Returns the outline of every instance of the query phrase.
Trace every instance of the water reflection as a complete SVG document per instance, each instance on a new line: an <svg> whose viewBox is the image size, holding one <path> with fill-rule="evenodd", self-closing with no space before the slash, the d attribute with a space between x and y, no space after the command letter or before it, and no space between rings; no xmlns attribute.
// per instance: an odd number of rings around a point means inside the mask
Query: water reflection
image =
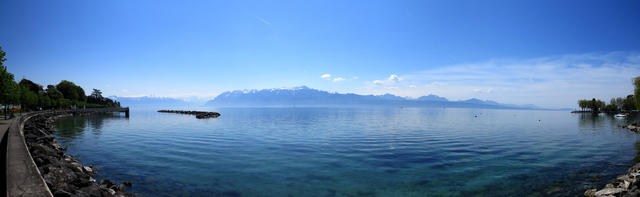
<svg viewBox="0 0 640 197"><path fill-rule="evenodd" d="M640 117L635 113L628 116L624 118L617 118L612 114L603 114L605 113L597 114L587 113L579 114L579 126L582 128L600 128L608 126L620 127L626 125L637 122Z"/></svg>
<svg viewBox="0 0 640 197"><path fill-rule="evenodd" d="M61 137L74 139L81 135L88 128L90 128L91 132L96 135L100 135L105 121L108 121L112 119L120 119L125 117L118 113L98 113L96 114L80 116L72 116L61 118L61 120L55 122L56 134Z"/></svg>
<svg viewBox="0 0 640 197"><path fill-rule="evenodd" d="M589 128L598 128L602 126L604 118L600 115L599 114L587 113L583 113L579 114L579 126L584 128L588 127Z"/></svg>
<svg viewBox="0 0 640 197"><path fill-rule="evenodd" d="M600 188L620 174L626 171L640 146L638 135L616 126L624 123L627 119L616 119L609 115L575 114L553 111L484 110L474 109L355 108L240 108L220 109L224 116L217 119L201 120L188 116L161 114L154 111L136 111L130 120L113 114L73 117L58 121L59 137L68 141L69 152L82 158L84 163L101 167L100 172L104 177L112 180L133 182L135 186L129 191L142 195L161 196L238 196L260 196L265 193L274 196L375 196L421 196L425 194L464 196L484 195L489 196L568 196L581 195L586 188Z"/></svg>

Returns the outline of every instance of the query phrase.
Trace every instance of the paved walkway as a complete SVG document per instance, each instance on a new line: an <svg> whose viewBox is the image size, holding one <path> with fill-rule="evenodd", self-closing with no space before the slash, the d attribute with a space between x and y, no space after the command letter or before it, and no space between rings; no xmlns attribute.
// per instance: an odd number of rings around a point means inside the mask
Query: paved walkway
<svg viewBox="0 0 640 197"><path fill-rule="evenodd" d="M15 118L8 120L0 119L0 165L2 168L0 171L0 191L6 191L5 195L0 193L0 197L6 196L45 197L54 197L51 193L31 156L25 141L23 131L24 122L28 119L38 114L54 113L59 112L71 113L82 112L124 112L129 118L129 108L96 108L94 109L64 110L58 111L43 111L19 114Z"/></svg>
<svg viewBox="0 0 640 197"><path fill-rule="evenodd" d="M8 122L10 124L2 124L3 128L8 126L6 137L6 150L2 150L7 159L6 164L6 186L7 196L16 196L51 197L52 195L31 156L24 140L24 136L22 132L23 125L20 124L22 119L26 119L36 114L24 114L21 116L17 117Z"/></svg>
<svg viewBox="0 0 640 197"><path fill-rule="evenodd" d="M4 135L4 132L8 129L10 122L14 119L4 120L4 117L0 116L0 134Z"/></svg>

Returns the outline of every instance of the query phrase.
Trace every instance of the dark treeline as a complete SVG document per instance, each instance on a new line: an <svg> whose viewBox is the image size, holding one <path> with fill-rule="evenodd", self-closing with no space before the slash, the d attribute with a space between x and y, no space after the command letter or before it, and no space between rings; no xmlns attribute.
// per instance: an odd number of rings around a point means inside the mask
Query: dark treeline
<svg viewBox="0 0 640 197"><path fill-rule="evenodd" d="M634 94L631 94L625 97L612 98L608 105L603 101L594 98L590 100L586 99L578 101L578 105L581 109L581 111L590 111L596 113L600 112L615 113L623 111L631 111L640 109L640 76L633 79L634 90Z"/></svg>
<svg viewBox="0 0 640 197"><path fill-rule="evenodd" d="M63 80L55 85L47 85L46 89L41 85L27 79L23 79L18 82L14 81L14 75L8 72L7 68L4 64L6 54L0 45L0 105L3 105L3 109L5 116L8 112L10 106L19 106L20 110L62 109L66 109L74 107L83 108L120 107L120 103L108 98L103 97L101 91L93 88L93 92L87 96L83 88L67 80Z"/></svg>

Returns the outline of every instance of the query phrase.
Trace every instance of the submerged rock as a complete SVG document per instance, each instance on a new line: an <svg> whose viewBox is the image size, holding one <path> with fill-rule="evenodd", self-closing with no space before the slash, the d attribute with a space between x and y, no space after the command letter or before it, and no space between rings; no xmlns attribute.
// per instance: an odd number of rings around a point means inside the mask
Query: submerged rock
<svg viewBox="0 0 640 197"><path fill-rule="evenodd" d="M639 196L636 194L640 194L640 191L636 185L640 182L634 178L632 179L624 175L619 177L615 183L611 183L607 184L604 188L600 190L594 189L590 189L584 192L584 196L593 197L598 197L621 196Z"/></svg>
<svg viewBox="0 0 640 197"><path fill-rule="evenodd" d="M584 192L584 196L589 197L593 197L597 196L595 195L597 191L597 189L590 189Z"/></svg>
<svg viewBox="0 0 640 197"><path fill-rule="evenodd" d="M125 189L124 184L120 187L114 189L107 187L104 188L95 183L95 169L89 166L84 166L70 155L64 155L65 148L55 140L55 138L49 134L55 132L52 126L53 118L67 116L69 112L60 111L62 112L53 112L43 113L32 117L25 123L24 130L25 141L31 155L48 187L54 196L94 196L98 197L107 196L133 196L133 194L121 192ZM112 182L104 179L101 183L106 182L113 184ZM86 114L91 112L76 112L79 114Z"/></svg>
<svg viewBox="0 0 640 197"><path fill-rule="evenodd" d="M615 182L607 184L602 190L592 189L585 191L584 195L587 196L605 197L606 196L640 196L640 162L635 164L629 168L627 173L623 175L618 176ZM632 124L623 126L621 127L626 128L637 133L640 133L640 125L636 124Z"/></svg>
<svg viewBox="0 0 640 197"><path fill-rule="evenodd" d="M622 192L625 191L624 189L620 188L607 188L600 190L596 192L595 191L595 196L604 196L617 194Z"/></svg>

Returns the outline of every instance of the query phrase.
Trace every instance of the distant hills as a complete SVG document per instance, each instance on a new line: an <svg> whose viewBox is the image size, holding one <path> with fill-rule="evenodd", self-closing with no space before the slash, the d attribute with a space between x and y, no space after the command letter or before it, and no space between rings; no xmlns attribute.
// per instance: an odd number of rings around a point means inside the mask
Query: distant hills
<svg viewBox="0 0 640 197"><path fill-rule="evenodd" d="M122 97L112 96L108 98L110 98L120 102L121 106L127 106L139 108L144 108L167 107L172 107L187 106L194 104L180 99L163 97L150 97L146 96L140 97Z"/></svg>
<svg viewBox="0 0 640 197"><path fill-rule="evenodd" d="M519 105L503 104L487 100L472 99L460 101L449 101L448 99L434 95L423 96L416 99L401 97L392 94L376 95L361 95L349 93L345 94L328 92L310 88L301 85L300 87L256 90L239 90L224 92L206 103L207 106L226 107L263 107L267 106L278 107L289 107L296 106L300 107L307 106L386 106L409 107L441 107L464 108L514 109L542 109L533 105Z"/></svg>

